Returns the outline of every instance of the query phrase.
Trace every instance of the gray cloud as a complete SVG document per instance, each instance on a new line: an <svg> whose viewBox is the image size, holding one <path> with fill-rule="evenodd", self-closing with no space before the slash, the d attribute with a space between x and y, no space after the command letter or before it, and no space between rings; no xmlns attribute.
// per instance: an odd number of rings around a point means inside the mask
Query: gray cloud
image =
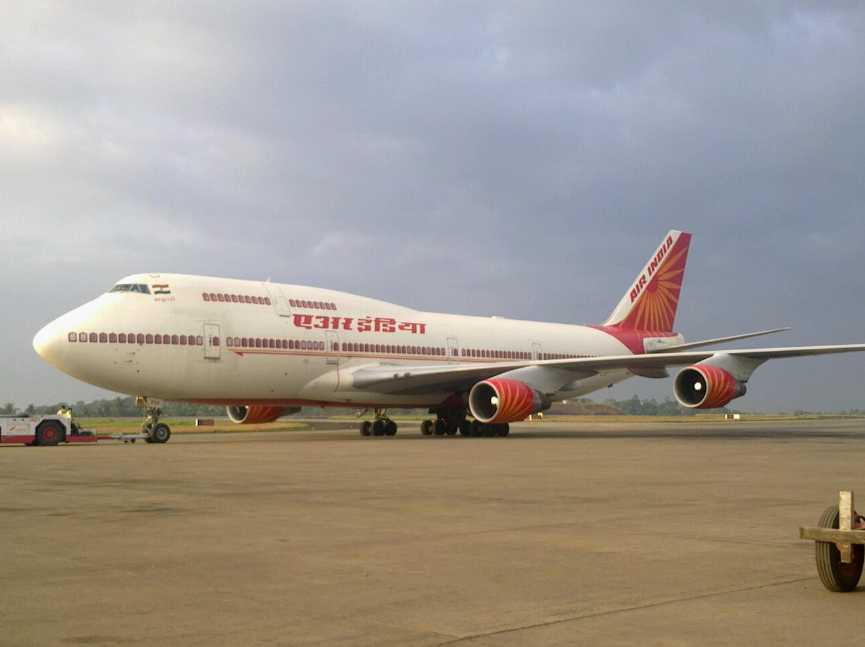
<svg viewBox="0 0 865 647"><path fill-rule="evenodd" d="M0 397L20 403L89 396L99 392L58 374L35 357L29 341L40 324L104 290L119 276L145 270L196 272L326 285L431 309L574 322L599 321L608 313L665 230L678 226L696 234L678 324L691 339L779 324L795 326L782 343L862 341L861 267L865 85L865 10L856 2L659 3L377 3L91 3L20 3L0 9L0 187L4 249L0 290L6 316L0 362L17 370L0 378ZM771 363L757 373L742 407L861 407L863 361L841 358ZM633 380L614 393L667 394L670 384Z"/></svg>

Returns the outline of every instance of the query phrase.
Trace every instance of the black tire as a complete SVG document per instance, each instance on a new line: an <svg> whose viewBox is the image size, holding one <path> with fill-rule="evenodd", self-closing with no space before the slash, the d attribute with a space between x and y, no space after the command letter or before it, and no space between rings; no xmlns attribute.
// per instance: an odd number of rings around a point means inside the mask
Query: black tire
<svg viewBox="0 0 865 647"><path fill-rule="evenodd" d="M39 425L36 431L34 444L40 446L54 446L65 441L65 429L62 424L54 420L47 420Z"/></svg>
<svg viewBox="0 0 865 647"><path fill-rule="evenodd" d="M372 432L371 433L372 423L369 421L362 421L359 426L359 430L361 435L366 437L370 436Z"/></svg>
<svg viewBox="0 0 865 647"><path fill-rule="evenodd" d="M396 436L398 429L398 425L393 420L389 419L386 421L385 432L387 436Z"/></svg>
<svg viewBox="0 0 865 647"><path fill-rule="evenodd" d="M478 437L482 436L485 425L477 420L473 420L470 425L469 434L472 437Z"/></svg>
<svg viewBox="0 0 865 647"><path fill-rule="evenodd" d="M386 427L386 423L384 419L376 419L372 424L372 436L381 436L385 435Z"/></svg>
<svg viewBox="0 0 865 647"><path fill-rule="evenodd" d="M434 425L434 434L438 436L443 436L446 432L446 424L443 418L436 418Z"/></svg>
<svg viewBox="0 0 865 647"><path fill-rule="evenodd" d="M840 552L834 543L817 541L815 545L815 552L818 575L826 589L833 592L849 592L856 588L860 579L865 561L865 545L853 545L853 561L847 565L840 561ZM822 513L817 525L822 528L839 528L839 513L838 506L830 506Z"/></svg>
<svg viewBox="0 0 865 647"><path fill-rule="evenodd" d="M150 440L154 444L164 444L171 438L171 431L168 425L161 423L159 423L153 427L149 435Z"/></svg>
<svg viewBox="0 0 865 647"><path fill-rule="evenodd" d="M458 426L458 430L460 434L467 437L470 435L471 427L471 422L467 419L464 418L459 421Z"/></svg>
<svg viewBox="0 0 865 647"><path fill-rule="evenodd" d="M449 436L453 436L457 434L458 430L459 420L455 418L447 418L445 421L445 433Z"/></svg>
<svg viewBox="0 0 865 647"><path fill-rule="evenodd" d="M501 424L495 425L496 429L496 435L500 437L505 437L509 435L510 430L508 422Z"/></svg>
<svg viewBox="0 0 865 647"><path fill-rule="evenodd" d="M422 421L420 428L422 435L427 436L432 435L432 429L433 425L432 421L427 419L427 420Z"/></svg>

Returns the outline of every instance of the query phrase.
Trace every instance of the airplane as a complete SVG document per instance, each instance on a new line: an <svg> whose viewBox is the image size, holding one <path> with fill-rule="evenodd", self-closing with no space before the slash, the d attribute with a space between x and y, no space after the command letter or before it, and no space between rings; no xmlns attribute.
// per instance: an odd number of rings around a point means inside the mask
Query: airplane
<svg viewBox="0 0 865 647"><path fill-rule="evenodd" d="M687 342L674 326L691 240L691 234L671 229L605 321L596 325L576 325L427 312L349 293L307 286L182 274L135 274L119 280L108 292L52 321L37 333L32 343L37 353L56 368L80 380L113 391L135 396L148 414L144 426L148 442L165 443L171 429L158 419L162 400L224 405L232 422L243 424L270 422L308 406L371 409L374 417L359 424L363 436L394 436L398 425L386 415L389 408L424 408L436 416L420 424L423 435L507 436L510 424L547 409L555 401L581 396L634 377L668 378L670 368L679 368L672 390L681 406L701 409L722 407L744 394L753 371L770 359L865 351L865 344L728 350L693 350L707 346L781 332L783 328Z"/></svg>

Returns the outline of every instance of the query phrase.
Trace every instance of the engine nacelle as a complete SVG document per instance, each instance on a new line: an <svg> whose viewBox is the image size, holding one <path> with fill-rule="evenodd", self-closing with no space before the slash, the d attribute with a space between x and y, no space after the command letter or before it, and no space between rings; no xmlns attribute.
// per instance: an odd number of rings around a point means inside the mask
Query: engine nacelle
<svg viewBox="0 0 865 647"><path fill-rule="evenodd" d="M550 407L550 403L546 401L540 393L525 383L518 380L503 378L493 378L478 383L473 386L469 394L468 403L471 414L474 418L483 423L505 423L521 421L530 415Z"/></svg>
<svg viewBox="0 0 865 647"><path fill-rule="evenodd" d="M300 411L301 407L291 407L264 405L234 405L226 407L227 415L232 422L239 424L259 424L273 422L282 416L296 413Z"/></svg>
<svg viewBox="0 0 865 647"><path fill-rule="evenodd" d="M676 398L681 405L688 408L718 408L724 406L734 399L743 396L746 392L746 385L737 379L727 371L719 367L707 364L698 364L681 370L675 379L674 392Z"/></svg>

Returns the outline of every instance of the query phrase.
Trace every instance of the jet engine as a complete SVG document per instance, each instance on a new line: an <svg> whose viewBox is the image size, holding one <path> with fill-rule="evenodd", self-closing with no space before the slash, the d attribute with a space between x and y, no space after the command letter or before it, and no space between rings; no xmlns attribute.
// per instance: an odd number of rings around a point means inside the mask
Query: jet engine
<svg viewBox="0 0 865 647"><path fill-rule="evenodd" d="M475 384L470 391L468 401L470 411L473 417L482 423L505 423L521 421L530 415L549 407L550 403L537 391L527 384L518 380L503 378L492 378Z"/></svg>
<svg viewBox="0 0 865 647"><path fill-rule="evenodd" d="M239 424L259 424L272 422L285 415L290 415L300 411L301 407L291 407L264 405L234 405L226 407L227 415L232 422Z"/></svg>
<svg viewBox="0 0 865 647"><path fill-rule="evenodd" d="M724 406L734 399L743 396L747 390L744 382L738 380L726 370L709 364L698 364L681 370L675 379L674 390L675 397L682 406L689 408L718 408Z"/></svg>

